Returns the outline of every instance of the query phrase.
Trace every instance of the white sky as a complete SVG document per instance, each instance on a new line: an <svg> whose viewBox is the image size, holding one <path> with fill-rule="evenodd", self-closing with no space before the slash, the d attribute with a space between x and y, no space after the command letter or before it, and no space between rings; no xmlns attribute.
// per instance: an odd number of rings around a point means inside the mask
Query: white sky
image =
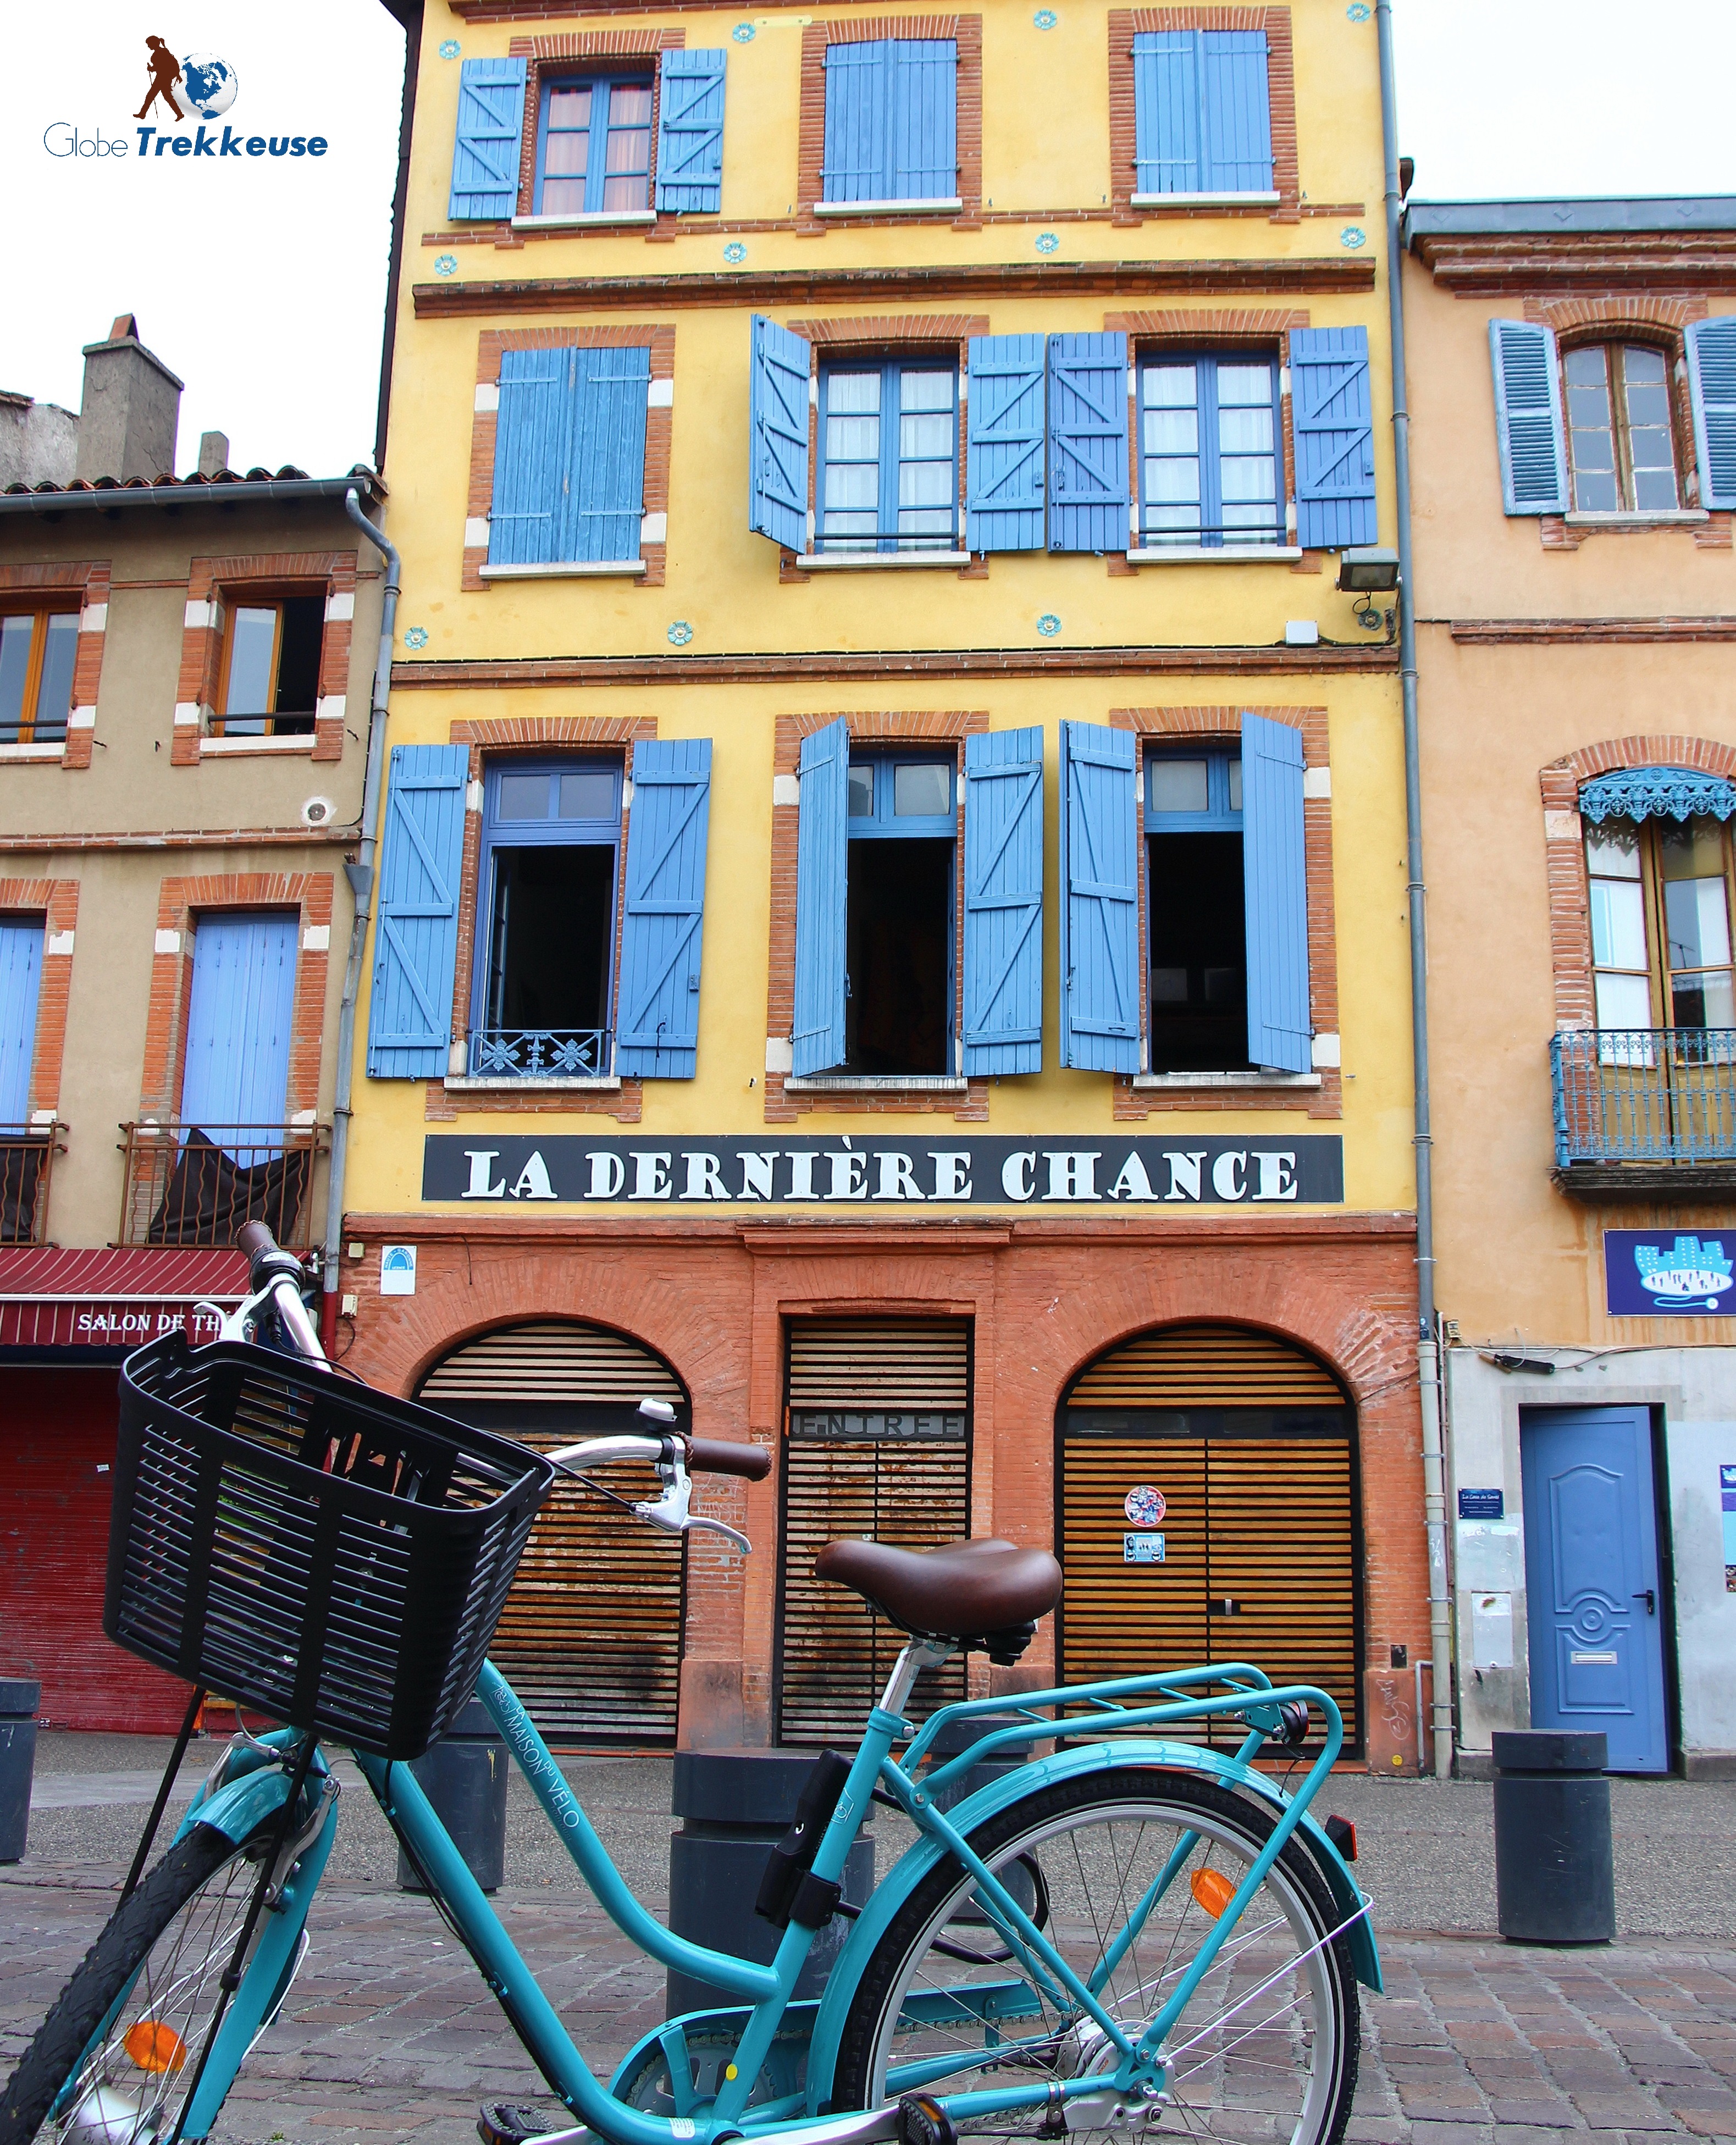
<svg viewBox="0 0 1736 2145"><path fill-rule="evenodd" d="M9 201L7 298L0 309L0 386L78 407L83 343L102 337L117 312L134 311L147 343L184 379L179 467L192 467L202 430L227 431L235 465L293 464L332 475L371 454L404 38L378 0L299 0L289 9L248 0L62 0L26 7L12 0L7 19L7 125L0 132L0 197ZM1395 0L1402 148L1416 160L1418 197L1736 192L1736 161L1705 87L1736 79L1736 11L1729 0L1674 0L1654 39L1635 42L1634 6L1614 0ZM134 147L147 32L162 35L178 55L214 52L234 67L240 90L226 120L241 134L324 134L331 147L321 159L51 157L43 130L58 120ZM1292 0L1299 12L1341 9L1344 0Z"/></svg>

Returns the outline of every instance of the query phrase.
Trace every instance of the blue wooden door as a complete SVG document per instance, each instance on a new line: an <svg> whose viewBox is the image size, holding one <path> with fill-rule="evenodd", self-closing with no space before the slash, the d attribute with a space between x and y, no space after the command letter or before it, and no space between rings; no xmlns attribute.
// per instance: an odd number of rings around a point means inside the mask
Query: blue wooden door
<svg viewBox="0 0 1736 2145"><path fill-rule="evenodd" d="M36 1036L43 929L41 918L0 924L0 1126L22 1126L29 1117L30 1083Z"/></svg>
<svg viewBox="0 0 1736 2145"><path fill-rule="evenodd" d="M221 1127L280 1127L284 1124L296 958L297 918L292 913L226 913L204 917L196 927L180 1119L208 1132L218 1146L255 1150L240 1157L246 1165L282 1146L257 1130L239 1141Z"/></svg>
<svg viewBox="0 0 1736 2145"><path fill-rule="evenodd" d="M1662 1646L1663 1617L1649 1411L1640 1407L1525 1410L1520 1424L1532 1727L1606 1733L1611 1770L1662 1773L1669 1765Z"/></svg>

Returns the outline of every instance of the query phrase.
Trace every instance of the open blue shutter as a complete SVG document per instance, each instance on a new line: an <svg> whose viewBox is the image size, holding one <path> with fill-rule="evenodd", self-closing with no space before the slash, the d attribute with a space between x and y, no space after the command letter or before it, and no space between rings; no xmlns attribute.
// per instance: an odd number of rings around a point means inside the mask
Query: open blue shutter
<svg viewBox="0 0 1736 2145"><path fill-rule="evenodd" d="M892 40L829 44L827 49L822 198L830 202L889 199L894 189L888 161L890 144Z"/></svg>
<svg viewBox="0 0 1736 2145"><path fill-rule="evenodd" d="M1039 335L972 337L968 344L968 445L967 487L967 548L974 552L1006 552L1045 548L1045 338Z"/></svg>
<svg viewBox="0 0 1736 2145"><path fill-rule="evenodd" d="M1296 541L1303 549L1339 550L1376 541L1373 440L1367 331L1361 326L1291 331L1290 349L1298 522Z"/></svg>
<svg viewBox="0 0 1736 2145"><path fill-rule="evenodd" d="M1140 1046L1137 856L1138 820L1134 738L1130 731L1069 720L1062 724L1061 871L1065 889L1061 922L1062 1004L1061 1062L1064 1066L1127 1072L1140 1069Z"/></svg>
<svg viewBox="0 0 1736 2145"><path fill-rule="evenodd" d="M1042 1070L1043 831L1043 733L1040 727L972 735L965 743L963 990L963 1072L969 1076L1033 1073Z"/></svg>
<svg viewBox="0 0 1736 2145"><path fill-rule="evenodd" d="M461 62L457 124L449 206L450 221L509 220L515 212L519 191L527 62L524 57L470 59Z"/></svg>
<svg viewBox="0 0 1736 2145"><path fill-rule="evenodd" d="M643 501L646 415L650 355L648 346L583 349L575 353L577 381L573 437L557 558L565 560L622 560L639 558Z"/></svg>
<svg viewBox="0 0 1736 2145"><path fill-rule="evenodd" d="M791 551L801 554L806 548L808 493L810 346L805 339L757 314L751 321L749 528Z"/></svg>
<svg viewBox="0 0 1736 2145"><path fill-rule="evenodd" d="M1247 961L1248 1055L1255 1064L1296 1072L1311 1069L1311 1052L1303 787L1303 749L1299 729L1245 712L1241 719L1244 872Z"/></svg>
<svg viewBox="0 0 1736 2145"><path fill-rule="evenodd" d="M1209 193L1267 192L1273 186L1266 35L1263 30L1248 31L1208 31L1201 33L1201 76L1204 121L1203 190Z"/></svg>
<svg viewBox="0 0 1736 2145"><path fill-rule="evenodd" d="M892 42L890 197L903 200L939 200L958 198L958 182L956 142L957 47L954 41L903 39Z"/></svg>
<svg viewBox="0 0 1736 2145"><path fill-rule="evenodd" d="M1490 325L1498 444L1505 511L1510 515L1566 513L1569 505L1564 435L1555 338L1548 327L1517 321L1494 319Z"/></svg>
<svg viewBox="0 0 1736 2145"><path fill-rule="evenodd" d="M28 1121L30 1088L37 1027L44 926L40 918L0 925L0 1126L20 1127Z"/></svg>
<svg viewBox="0 0 1736 2145"><path fill-rule="evenodd" d="M1199 32L1191 30L1136 34L1132 47L1136 132L1135 192L1142 195L1203 192L1200 135Z"/></svg>
<svg viewBox="0 0 1736 2145"><path fill-rule="evenodd" d="M545 564L563 557L577 388L579 351L568 346L505 351L501 354L494 477L490 523L489 562L492 565Z"/></svg>
<svg viewBox="0 0 1736 2145"><path fill-rule="evenodd" d="M1127 340L1124 332L1052 335L1048 341L1048 549L1052 552L1126 552L1130 542Z"/></svg>
<svg viewBox="0 0 1736 2145"><path fill-rule="evenodd" d="M382 845L368 1046L368 1073L380 1078L435 1078L448 1071L469 754L467 746L398 746L391 749L386 831Z"/></svg>
<svg viewBox="0 0 1736 2145"><path fill-rule="evenodd" d="M617 1017L616 1072L624 1077L687 1078L695 1077L712 745L709 739L639 740L634 748Z"/></svg>
<svg viewBox="0 0 1736 2145"><path fill-rule="evenodd" d="M1725 315L1691 323L1686 331L1689 381L1700 480L1700 506L1709 509L1736 509L1736 315Z"/></svg>
<svg viewBox="0 0 1736 2145"><path fill-rule="evenodd" d="M286 1101L299 923L291 913L216 913L200 921L195 936L180 1112L182 1122L216 1136L221 1127L282 1126ZM254 1141L231 1141L217 1143L251 1151Z"/></svg>
<svg viewBox="0 0 1736 2145"><path fill-rule="evenodd" d="M803 739L800 754L793 1066L796 1076L826 1072L842 1063L846 1054L848 727L842 719Z"/></svg>
<svg viewBox="0 0 1736 2145"><path fill-rule="evenodd" d="M726 59L724 48L674 48L662 53L659 75L659 120L655 207L661 212L716 213L720 210Z"/></svg>

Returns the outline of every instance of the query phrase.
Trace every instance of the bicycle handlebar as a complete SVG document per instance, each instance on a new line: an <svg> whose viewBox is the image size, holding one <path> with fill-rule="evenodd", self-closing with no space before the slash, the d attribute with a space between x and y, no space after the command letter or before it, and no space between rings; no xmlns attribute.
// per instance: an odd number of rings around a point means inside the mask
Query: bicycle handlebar
<svg viewBox="0 0 1736 2145"><path fill-rule="evenodd" d="M691 1471L735 1476L752 1481L763 1481L771 1470L771 1453L766 1449L757 1446L687 1436L686 1440L688 1465Z"/></svg>
<svg viewBox="0 0 1736 2145"><path fill-rule="evenodd" d="M301 1263L294 1255L281 1249L264 1222L251 1221L242 1224L236 1233L236 1245L249 1257L249 1289L256 1296L269 1288L273 1304L287 1336L297 1352L311 1361L322 1363L326 1361L316 1329L301 1297Z"/></svg>

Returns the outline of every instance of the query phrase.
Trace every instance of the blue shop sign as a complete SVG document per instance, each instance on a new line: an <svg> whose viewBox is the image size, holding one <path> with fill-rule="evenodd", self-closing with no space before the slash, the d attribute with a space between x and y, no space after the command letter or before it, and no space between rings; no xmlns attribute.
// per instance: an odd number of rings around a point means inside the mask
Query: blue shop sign
<svg viewBox="0 0 1736 2145"><path fill-rule="evenodd" d="M1714 1236L1614 1228L1604 1232L1607 1309L1611 1316L1736 1316L1736 1275L1733 1275L1733 1253L1736 1253L1736 1228Z"/></svg>

